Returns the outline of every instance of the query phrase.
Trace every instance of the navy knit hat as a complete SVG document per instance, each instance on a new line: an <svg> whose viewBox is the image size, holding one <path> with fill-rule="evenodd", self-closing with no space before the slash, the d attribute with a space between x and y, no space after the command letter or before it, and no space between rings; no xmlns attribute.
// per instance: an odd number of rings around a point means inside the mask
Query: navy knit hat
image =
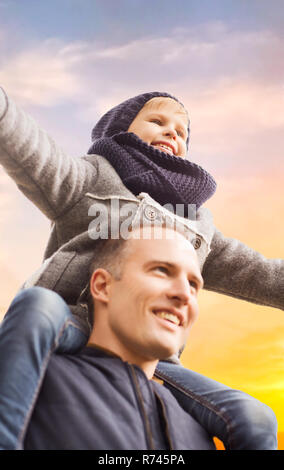
<svg viewBox="0 0 284 470"><path fill-rule="evenodd" d="M165 97L170 98L178 102L182 106L184 105L175 97L165 92L150 92L138 95L123 102L113 108L105 114L103 116L92 130L92 141L94 142L100 138L111 137L121 132L126 132L133 121L146 102L156 97ZM188 121L188 135L186 144L188 149L189 137L189 119ZM188 113L184 107L186 114Z"/></svg>

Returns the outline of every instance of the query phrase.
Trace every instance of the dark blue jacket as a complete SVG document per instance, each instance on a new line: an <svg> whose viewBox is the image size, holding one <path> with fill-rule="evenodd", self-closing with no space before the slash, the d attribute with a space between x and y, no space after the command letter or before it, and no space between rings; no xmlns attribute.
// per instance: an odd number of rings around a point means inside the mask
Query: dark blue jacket
<svg viewBox="0 0 284 470"><path fill-rule="evenodd" d="M173 396L163 385L148 379L143 371L138 367L123 361L117 356L96 347L86 347L78 355L53 355L50 362L27 432L24 444L25 449L69 450L78 449L94 450L175 449L215 449L214 444L207 434L194 419L183 410Z"/></svg>

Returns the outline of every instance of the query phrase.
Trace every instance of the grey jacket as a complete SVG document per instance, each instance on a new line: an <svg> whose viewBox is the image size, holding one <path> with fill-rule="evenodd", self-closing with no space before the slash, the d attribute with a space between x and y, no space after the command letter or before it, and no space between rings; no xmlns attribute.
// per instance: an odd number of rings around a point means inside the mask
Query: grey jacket
<svg viewBox="0 0 284 470"><path fill-rule="evenodd" d="M280 259L268 259L237 240L225 237L215 228L210 210L203 208L198 209L196 220L190 220L175 216L157 203L147 194L143 193L136 197L124 186L119 176L104 157L96 155L86 155L80 158L73 158L65 154L45 132L0 89L0 162L19 188L52 222L52 230L44 256L44 263L36 273L25 283L25 287L36 285L48 288L57 292L66 300L74 314L80 319L84 328L89 331L87 306L81 294L88 282L90 261L95 256L96 244L96 233L101 233L101 213L106 215L103 222L121 227L127 220L131 208L131 224L144 222L172 220L183 226L197 252L206 289L255 303L282 309L284 308L284 262Z"/></svg>

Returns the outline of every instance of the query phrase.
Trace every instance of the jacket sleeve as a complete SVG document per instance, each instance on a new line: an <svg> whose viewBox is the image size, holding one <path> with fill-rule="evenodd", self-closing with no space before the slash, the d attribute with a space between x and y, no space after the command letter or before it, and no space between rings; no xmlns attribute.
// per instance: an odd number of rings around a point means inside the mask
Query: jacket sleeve
<svg viewBox="0 0 284 470"><path fill-rule="evenodd" d="M40 129L34 120L24 112L5 94L4 90L0 87L0 163L21 190L49 219L54 220L68 210L87 192L90 185L95 183L97 176L97 171L94 165L82 158L74 158L66 155L46 133Z"/></svg>
<svg viewBox="0 0 284 470"><path fill-rule="evenodd" d="M268 259L239 241L231 238L226 238L217 230L216 230L211 243L211 251L204 265L202 274L204 279L204 288L213 291L258 304L278 308L284 310L284 261L281 259Z"/></svg>

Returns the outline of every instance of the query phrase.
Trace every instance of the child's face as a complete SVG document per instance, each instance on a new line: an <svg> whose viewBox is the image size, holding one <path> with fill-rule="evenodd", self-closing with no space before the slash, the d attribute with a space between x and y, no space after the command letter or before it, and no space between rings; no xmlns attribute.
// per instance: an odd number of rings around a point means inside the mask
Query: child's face
<svg viewBox="0 0 284 470"><path fill-rule="evenodd" d="M148 144L154 146L167 153L184 158L187 152L187 148L186 144L188 133L187 134L188 119L185 111L179 103L172 99L166 98L154 98L148 101L140 111L129 127L128 132L133 132L144 141Z"/></svg>

